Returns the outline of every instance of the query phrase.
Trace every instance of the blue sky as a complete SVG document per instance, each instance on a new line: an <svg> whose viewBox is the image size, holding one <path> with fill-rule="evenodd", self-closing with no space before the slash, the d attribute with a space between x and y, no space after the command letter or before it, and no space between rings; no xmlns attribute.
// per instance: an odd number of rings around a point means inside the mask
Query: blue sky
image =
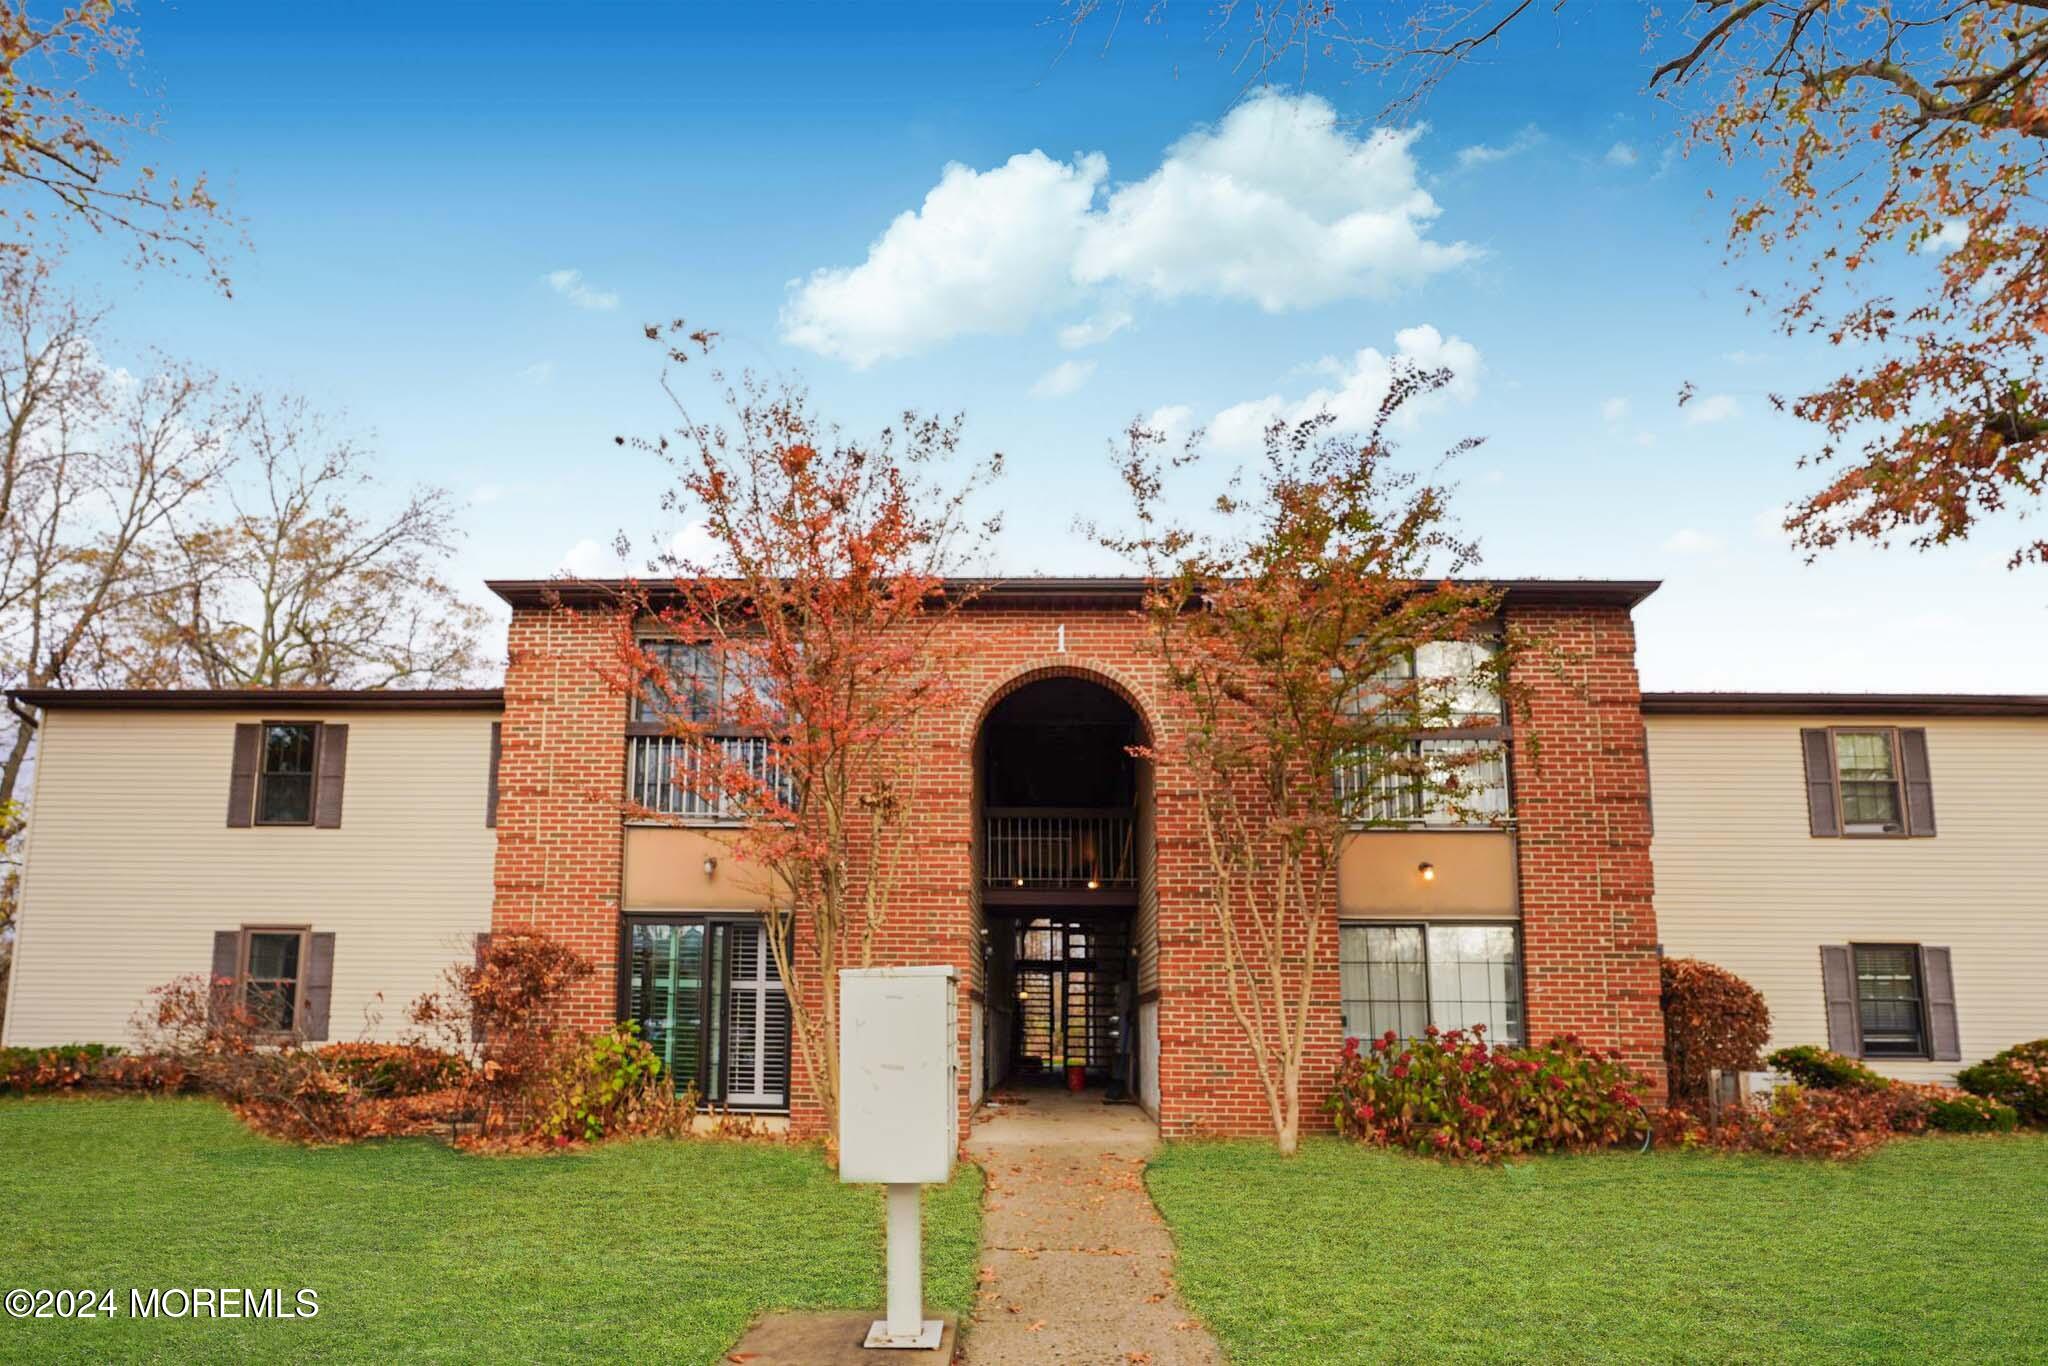
<svg viewBox="0 0 2048 1366"><path fill-rule="evenodd" d="M248 227L230 301L194 282L122 271L97 247L75 253L71 277L115 305L122 343L187 356L243 383L298 391L373 439L389 483L436 482L468 501L457 583L598 567L619 530L645 545L678 529L658 512L662 472L610 439L659 427L658 358L639 325L680 315L724 333L723 363L803 375L826 412L859 431L910 407L965 411L969 444L1009 456L1001 566L1016 573L1113 570L1071 527L1076 514L1116 510L1106 443L1135 414L1165 413L1227 434L1271 413L1371 401L1376 368L1401 349L1455 363L1461 379L1404 437L1419 458L1471 433L1488 443L1459 463L1461 517L1494 574L1663 578L1639 616L1646 687L2048 690L2047 580L1997 567L2017 534L2007 525L1954 552L1850 550L1809 568L1769 525L1814 476L1795 467L1807 435L1765 395L1828 374L1824 347L1780 338L1736 293L1760 268L1723 268L1721 213L1705 192L1739 189L1738 173L1676 154L1676 125L1642 94L1641 21L1624 5L1571 9L1429 103L1422 128L1376 143L1374 90L1324 87L1329 109L1287 95L1247 101L1187 4L1165 33L1128 22L1106 54L1092 41L1060 59L1055 3L717 7L642 4L164 5L144 1L142 83L162 92L159 162L204 170Z"/></svg>

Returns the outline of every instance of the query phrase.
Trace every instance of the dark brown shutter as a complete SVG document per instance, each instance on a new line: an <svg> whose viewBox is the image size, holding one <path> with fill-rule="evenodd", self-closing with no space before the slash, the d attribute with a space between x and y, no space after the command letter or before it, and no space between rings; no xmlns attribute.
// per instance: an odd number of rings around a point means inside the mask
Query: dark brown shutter
<svg viewBox="0 0 2048 1366"><path fill-rule="evenodd" d="M215 931L212 953L207 1000L209 1018L215 1018L225 1003L232 999L240 968L241 934L239 930Z"/></svg>
<svg viewBox="0 0 2048 1366"><path fill-rule="evenodd" d="M259 724L237 724L235 728L226 825L232 829L252 826L257 773L261 750L262 728Z"/></svg>
<svg viewBox="0 0 2048 1366"><path fill-rule="evenodd" d="M314 826L321 828L339 828L342 823L343 797L349 726L324 724L319 727L317 749L314 812Z"/></svg>
<svg viewBox="0 0 2048 1366"><path fill-rule="evenodd" d="M310 935L310 950L302 994L303 1003L300 1021L300 1033L307 1041L323 1041L328 1038L336 935L330 931Z"/></svg>
<svg viewBox="0 0 2048 1366"><path fill-rule="evenodd" d="M493 937L490 932L483 932L475 935L474 965L479 972L484 966L486 953ZM481 1043L484 1032L481 1023L477 1018L471 1004L471 1043Z"/></svg>
<svg viewBox="0 0 2048 1366"><path fill-rule="evenodd" d="M1899 731L1904 771L1907 833L1911 836L1930 837L1936 834L1935 817L1925 729L1909 728Z"/></svg>
<svg viewBox="0 0 2048 1366"><path fill-rule="evenodd" d="M1830 945L1821 948L1829 1049L1855 1058L1861 1055L1860 1024L1854 965L1851 950L1848 946Z"/></svg>
<svg viewBox="0 0 2048 1366"><path fill-rule="evenodd" d="M502 722L493 722L490 727L490 751L485 822L486 827L496 827L499 799L499 773L502 751Z"/></svg>
<svg viewBox="0 0 2048 1366"><path fill-rule="evenodd" d="M1801 731L1811 835L1818 837L1836 837L1841 831L1834 782L1834 761L1829 732L1823 728L1808 728Z"/></svg>
<svg viewBox="0 0 2048 1366"><path fill-rule="evenodd" d="M1958 1020L1949 948L1924 946L1919 950L1928 1028L1930 1056L1935 1061L1959 1061L1961 1057Z"/></svg>

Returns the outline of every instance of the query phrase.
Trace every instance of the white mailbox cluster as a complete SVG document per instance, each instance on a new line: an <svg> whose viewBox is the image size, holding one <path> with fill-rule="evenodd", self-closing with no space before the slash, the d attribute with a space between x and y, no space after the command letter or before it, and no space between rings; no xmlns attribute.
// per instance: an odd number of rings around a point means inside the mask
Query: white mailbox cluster
<svg viewBox="0 0 2048 1366"><path fill-rule="evenodd" d="M921 1185L949 1180L958 1144L957 975L950 965L849 970L840 972L840 1070L839 1135L840 1179L844 1182L883 1183L887 1188L887 1317L871 1327L865 1346L881 1348L938 1348L943 1324L921 1317Z"/></svg>
<svg viewBox="0 0 2048 1366"><path fill-rule="evenodd" d="M840 1103L840 1178L845 1182L942 1183L949 1179L958 1143L956 973L950 966L846 970L841 972Z"/></svg>

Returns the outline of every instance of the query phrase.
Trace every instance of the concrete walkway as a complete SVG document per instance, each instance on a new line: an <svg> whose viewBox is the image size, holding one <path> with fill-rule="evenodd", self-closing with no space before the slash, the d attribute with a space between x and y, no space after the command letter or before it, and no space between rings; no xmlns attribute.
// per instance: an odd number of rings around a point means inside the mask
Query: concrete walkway
<svg viewBox="0 0 2048 1366"><path fill-rule="evenodd" d="M1158 1139L1152 1122L1135 1106L1106 1106L1095 1091L1075 1096L1047 1088L1019 1093L1024 1104L1003 1106L976 1125L966 1149L986 1170L986 1205L980 1291L964 1345L968 1366L1022 1366L1027 1363L1115 1363L1121 1366L1214 1366L1224 1360L1216 1342L1180 1301L1172 1279L1173 1251L1169 1236L1142 1183L1141 1172Z"/></svg>

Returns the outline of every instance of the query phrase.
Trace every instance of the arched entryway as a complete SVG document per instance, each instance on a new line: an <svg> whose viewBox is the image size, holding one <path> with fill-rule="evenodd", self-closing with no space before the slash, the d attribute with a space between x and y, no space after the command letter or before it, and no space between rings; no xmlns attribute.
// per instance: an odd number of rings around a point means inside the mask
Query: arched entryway
<svg viewBox="0 0 2048 1366"><path fill-rule="evenodd" d="M1141 1003L1153 965L1151 773L1130 751L1150 738L1132 701L1106 682L1076 673L1054 673L1019 683L986 710L975 738L974 828L976 921L982 943L984 1000L977 1059L984 1090L1069 1086L1070 1067L1093 1098L1137 1103L1148 1091L1150 1063L1141 1029Z"/></svg>

